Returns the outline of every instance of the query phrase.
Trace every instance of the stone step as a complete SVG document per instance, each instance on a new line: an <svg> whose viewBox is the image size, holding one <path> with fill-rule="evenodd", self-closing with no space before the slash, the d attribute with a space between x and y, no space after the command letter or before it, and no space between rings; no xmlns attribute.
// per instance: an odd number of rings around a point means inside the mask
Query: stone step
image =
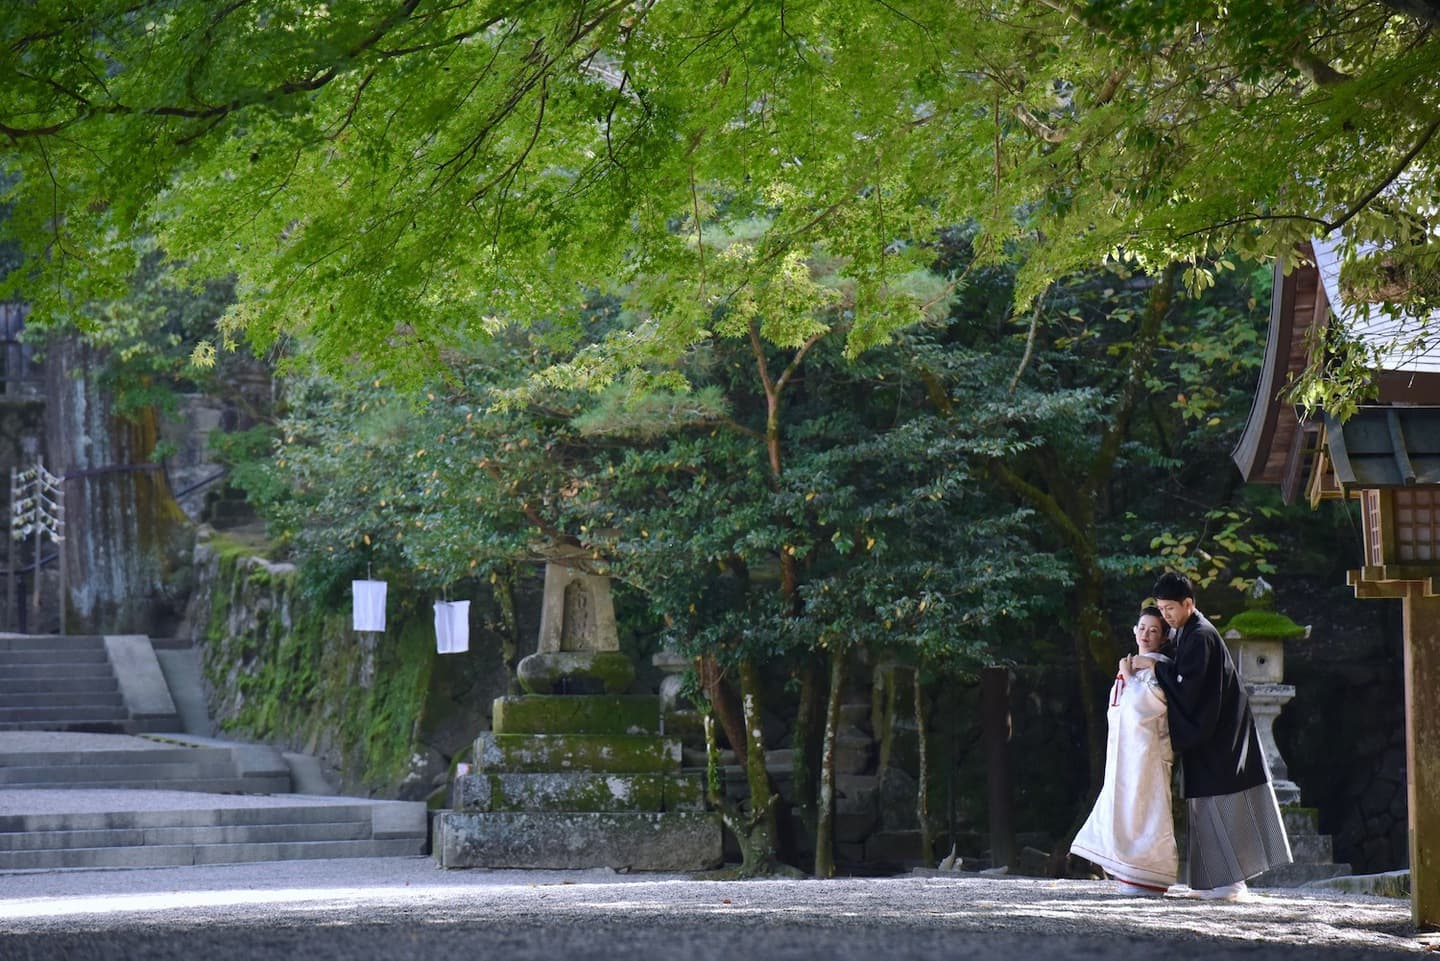
<svg viewBox="0 0 1440 961"><path fill-rule="evenodd" d="M35 663L3 666L0 670L0 676L13 683L28 682L38 686L78 679L108 679L114 682L114 673L108 661L97 661L78 664L57 666L51 664Z"/></svg>
<svg viewBox="0 0 1440 961"><path fill-rule="evenodd" d="M238 777L234 776L181 779L129 777L118 774L112 777L98 777L80 781L55 780L8 784L0 784L0 790L73 790L77 789L108 790L159 790L226 795L279 795L288 793L293 789L289 777L272 778Z"/></svg>
<svg viewBox="0 0 1440 961"><path fill-rule="evenodd" d="M41 635L19 634L0 634L0 652L23 651L104 650L104 640L102 636L92 635Z"/></svg>
<svg viewBox="0 0 1440 961"><path fill-rule="evenodd" d="M1331 835L1293 834L1288 837L1295 864L1333 864L1333 841Z"/></svg>
<svg viewBox="0 0 1440 961"><path fill-rule="evenodd" d="M86 707L82 709L59 707L20 707L0 708L0 724L16 724L58 722L72 722L77 720L122 722L129 719L129 714L121 705Z"/></svg>
<svg viewBox="0 0 1440 961"><path fill-rule="evenodd" d="M277 797L242 797L186 795L170 791L111 792L2 790L0 808L10 812L0 817L0 870L140 867L314 858L417 856L426 852L429 816L422 802L373 801L353 798L317 799L292 795Z"/></svg>
<svg viewBox="0 0 1440 961"><path fill-rule="evenodd" d="M424 840L407 839L380 839L159 845L0 852L0 870L42 870L89 868L135 868L291 860L419 856L424 854Z"/></svg>
<svg viewBox="0 0 1440 961"><path fill-rule="evenodd" d="M212 805L198 798L190 806L132 810L91 809L85 810L38 811L0 815L0 846L8 834L127 829L184 828L286 824L308 824L361 821L382 816L416 818L415 810L419 810L418 823L423 826L423 802L370 802L362 800L339 798L323 803L296 803L290 798L263 799L270 803L242 803L227 807L228 798L217 798ZM126 804L127 798L104 798L106 808ZM136 803L143 803L154 795L149 792L135 795Z"/></svg>
<svg viewBox="0 0 1440 961"><path fill-rule="evenodd" d="M95 649L70 649L42 650L31 649L11 650L0 650L0 671L7 671L13 667L40 665L50 666L61 665L88 665L108 663L107 653L103 647Z"/></svg>
<svg viewBox="0 0 1440 961"><path fill-rule="evenodd" d="M164 763L138 761L128 764L90 765L36 765L28 766L6 765L0 766L0 789L43 783L84 785L94 783L115 783L121 781L191 781L205 779L233 779L237 777L235 766L227 756L214 759Z"/></svg>
<svg viewBox="0 0 1440 961"><path fill-rule="evenodd" d="M76 677L70 674L19 680L8 678L0 679L0 695L27 695L39 692L49 694L107 693L118 692L118 683L112 672L88 677Z"/></svg>
<svg viewBox="0 0 1440 961"><path fill-rule="evenodd" d="M578 734L543 735L499 734L484 732L476 739L474 753L479 771L487 773L541 773L555 771L622 773L678 773L681 760L680 743L677 739L638 735L600 735Z"/></svg>
<svg viewBox="0 0 1440 961"><path fill-rule="evenodd" d="M695 871L718 866L722 860L722 834L719 814L703 812L666 812L660 813L572 812L479 813L443 812L436 817L434 847L440 866L447 868L471 867L561 869L608 867L616 870Z"/></svg>
<svg viewBox="0 0 1440 961"><path fill-rule="evenodd" d="M120 749L12 751L0 753L0 789L142 789L231 794L286 794L292 790L288 772L281 764L242 770L229 748L169 746L157 742L153 747L132 747Z"/></svg>
<svg viewBox="0 0 1440 961"><path fill-rule="evenodd" d="M453 783L453 805L456 810L496 812L550 811L589 812L704 810L704 773L671 775L663 774L604 774L585 772L562 773L483 773L460 776Z"/></svg>
<svg viewBox="0 0 1440 961"><path fill-rule="evenodd" d="M123 828L0 834L0 852L9 852L114 847L159 846L189 844L285 843L319 841L370 839L372 821L367 817L362 820L324 822L182 827Z"/></svg>
<svg viewBox="0 0 1440 961"><path fill-rule="evenodd" d="M0 768L16 766L78 766L97 767L138 763L163 764L205 762L228 762L232 756L229 751L219 748L169 747L157 742L156 746L124 749L11 751L0 752Z"/></svg>
<svg viewBox="0 0 1440 961"><path fill-rule="evenodd" d="M1351 873L1351 865L1334 863L1322 864L1296 863L1275 868L1247 882L1251 887L1296 887L1314 881L1343 876Z"/></svg>
<svg viewBox="0 0 1440 961"><path fill-rule="evenodd" d="M640 695L526 695L499 697L493 703L492 731L502 734L569 734L573 733L604 734L656 735L660 734L661 704L658 696Z"/></svg>
<svg viewBox="0 0 1440 961"><path fill-rule="evenodd" d="M7 693L0 690L0 709L52 707L56 708L99 707L123 707L123 701L118 690L113 689L109 691L50 691L34 693Z"/></svg>
<svg viewBox="0 0 1440 961"><path fill-rule="evenodd" d="M138 727L132 723L110 719L88 719L84 717L76 717L61 721L0 721L0 731L37 731L116 734L127 733L128 729Z"/></svg>

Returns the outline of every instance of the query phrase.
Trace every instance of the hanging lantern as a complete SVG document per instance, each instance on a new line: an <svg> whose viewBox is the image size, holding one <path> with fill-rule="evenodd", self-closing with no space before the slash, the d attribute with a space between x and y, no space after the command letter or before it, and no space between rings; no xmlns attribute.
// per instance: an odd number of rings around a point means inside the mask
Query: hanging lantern
<svg viewBox="0 0 1440 961"><path fill-rule="evenodd" d="M353 580L352 584L353 598L353 629L357 631L369 631L384 632L386 625L386 605L387 585L385 581L365 580Z"/></svg>
<svg viewBox="0 0 1440 961"><path fill-rule="evenodd" d="M469 639L469 620L468 616L470 600L452 602L444 601L434 602L434 618L436 637L437 653L443 654L467 652Z"/></svg>

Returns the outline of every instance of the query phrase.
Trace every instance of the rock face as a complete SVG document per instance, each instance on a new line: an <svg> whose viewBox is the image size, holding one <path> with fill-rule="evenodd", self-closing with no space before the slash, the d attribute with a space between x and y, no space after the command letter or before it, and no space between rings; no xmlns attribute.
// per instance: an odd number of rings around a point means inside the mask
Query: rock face
<svg viewBox="0 0 1440 961"><path fill-rule="evenodd" d="M48 345L46 439L47 460L66 476L66 535L63 547L67 569L73 573L68 589L66 630L169 634L179 613L174 606L184 587L180 582L193 542L192 527L172 495L165 473L153 456L159 434L155 410L146 408L125 419L113 416L113 403L99 376L106 354L74 338L61 338Z"/></svg>

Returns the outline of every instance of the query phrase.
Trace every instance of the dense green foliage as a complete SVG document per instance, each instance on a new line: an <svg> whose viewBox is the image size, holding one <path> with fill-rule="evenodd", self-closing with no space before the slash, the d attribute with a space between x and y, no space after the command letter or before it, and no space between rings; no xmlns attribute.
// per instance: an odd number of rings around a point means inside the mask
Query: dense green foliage
<svg viewBox="0 0 1440 961"><path fill-rule="evenodd" d="M1152 272L1186 261L1192 287L1210 282L1200 261L1218 251L1287 256L1297 240L1335 230L1384 248L1356 281L1372 288L1383 267L1399 301L1430 307L1440 289L1430 228L1440 147L1440 15L1432 3L1288 1L1223 7L1193 1L1087 3L817 0L777 5L480 1L328 4L273 0L221 5L175 0L38 0L12 8L0 26L0 129L13 182L11 231L31 256L6 286L34 301L36 320L71 318L124 284L152 234L201 279L237 273L239 297L226 328L275 345L303 336L306 352L337 372L361 360L418 384L446 366L446 351L501 325L564 313L585 296L578 284L608 284L656 323L634 334L638 345L700 343L713 310L780 281L800 256L834 256L854 289L845 336L852 355L916 320L912 301L892 298L893 284L931 256L922 248L949 224L977 221L981 259L996 261L1027 247L1014 298L1023 309L1059 279L1112 257ZM767 224L736 285L715 274L722 253L709 243L718 213L728 222L762 214Z"/></svg>
<svg viewBox="0 0 1440 961"><path fill-rule="evenodd" d="M1053 319L1033 330L1008 318L1009 274L981 270L960 290L948 314L896 334L892 343L849 361L820 308L790 323L811 333L801 347L784 347L785 325L737 325L672 359L628 353L630 332L645 322L601 299L571 322L547 322L454 352L448 377L418 401L379 382L345 389L316 378L293 383L276 461L248 483L276 533L309 567L311 580L337 597L348 578L368 572L434 591L465 577L504 577L516 561L568 553L638 589L658 627L687 652L777 659L838 644L959 668L1028 654L996 645L1001 637L1049 635L1036 625L1066 619L1064 599L1082 564L1099 564L1101 609L1135 602L1157 565L1156 550L1209 585L1222 573L1235 582L1266 569L1266 538L1252 535L1223 454L1249 401L1262 317L1247 286L1228 284L1161 323L1148 363L1132 370L1130 334L1155 285L1141 276L1076 277L1044 305ZM571 356L550 346L571 325L589 342L580 362L623 372L602 391L537 385L530 373ZM1090 453L1107 442L1115 447L1095 504L1073 501L1094 484L1085 473ZM803 358L774 405L766 388L799 352ZM1144 413L1115 422L1114 398L1128 390ZM948 257L970 257L967 233L954 232ZM997 468L1020 485L996 483ZM1095 653L1103 664L1113 637Z"/></svg>
<svg viewBox="0 0 1440 961"><path fill-rule="evenodd" d="M1116 653L1113 617L1128 616L1159 565L1186 568L1213 592L1269 568L1268 503L1252 511L1225 456L1251 399L1269 274L1217 258L1290 257L1296 242L1342 228L1353 241L1380 243L1406 306L1432 307L1440 290L1426 218L1435 201L1440 61L1430 6L1285 2L1230 10L1184 0L1161 4L818 0L797 4L469 2L324 5L275 0L219 6L175 0L36 0L0 24L0 130L11 215L3 226L28 254L3 287L32 301L34 318L136 343L131 385L175 371L174 350L194 335L144 283L156 243L194 283L234 276L234 299L199 363L243 335L291 363L273 461L257 462L267 431L230 444L236 475L298 562L311 595L335 605L350 577L367 573L427 595L473 577L505 587L518 564L557 556L613 575L630 589L637 620L678 649L750 677L757 665L813 694L817 665L828 658L837 689L847 651L958 675L993 661L1066 658L1093 702L1092 672ZM277 648L267 679L314 667ZM1342 364L1309 397L1329 403L1348 380ZM1350 275L1361 287L1375 280L1374 262ZM132 312L105 313L131 291Z"/></svg>

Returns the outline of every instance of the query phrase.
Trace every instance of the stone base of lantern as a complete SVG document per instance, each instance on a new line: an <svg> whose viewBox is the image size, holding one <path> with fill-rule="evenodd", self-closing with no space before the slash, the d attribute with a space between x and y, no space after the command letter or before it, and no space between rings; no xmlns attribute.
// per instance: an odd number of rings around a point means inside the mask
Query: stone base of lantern
<svg viewBox="0 0 1440 961"><path fill-rule="evenodd" d="M1251 880L1250 885L1256 887L1297 887L1310 882L1348 875L1351 869L1350 864L1333 862L1332 837L1319 833L1317 812L1313 809L1290 805L1282 805L1281 814L1294 859L1293 863L1275 868Z"/></svg>
<svg viewBox="0 0 1440 961"><path fill-rule="evenodd" d="M610 867L618 870L687 871L716 867L723 861L720 815L705 811L703 773L682 771L680 740L661 735L661 702L657 696L595 695L502 697L495 702L493 731L482 733L475 743L473 772L456 778L452 788L452 810L436 815L433 849L441 867L568 868Z"/></svg>
<svg viewBox="0 0 1440 961"><path fill-rule="evenodd" d="M489 868L571 869L603 867L621 870L686 872L716 867L723 861L718 816L700 812L572 812L466 813L453 812L440 816L433 848L442 868L484 867Z"/></svg>

